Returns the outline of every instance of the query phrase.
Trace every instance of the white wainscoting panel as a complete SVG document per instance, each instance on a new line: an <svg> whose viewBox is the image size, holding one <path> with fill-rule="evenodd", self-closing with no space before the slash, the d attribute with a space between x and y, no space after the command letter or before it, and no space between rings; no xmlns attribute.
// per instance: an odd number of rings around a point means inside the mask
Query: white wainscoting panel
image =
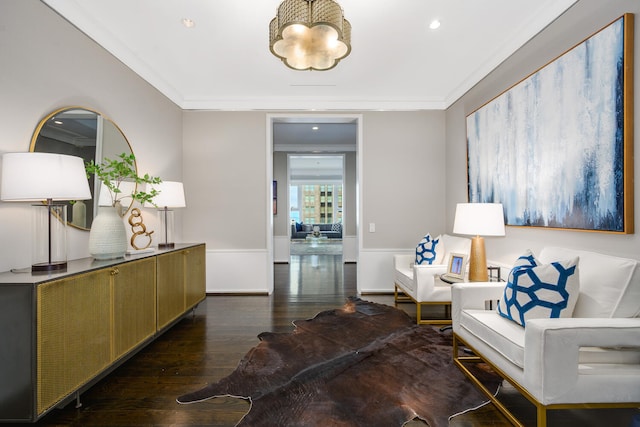
<svg viewBox="0 0 640 427"><path fill-rule="evenodd" d="M357 285L359 293L392 293L394 290L394 276L393 255L398 254L410 254L414 252L404 249L363 249L359 254L357 270Z"/></svg>
<svg viewBox="0 0 640 427"><path fill-rule="evenodd" d="M274 262L279 263L288 263L290 258L290 240L288 236L274 236L273 240L274 244Z"/></svg>
<svg viewBox="0 0 640 427"><path fill-rule="evenodd" d="M213 250L207 250L206 257L206 292L211 293L272 293L272 271L268 267L271 261L266 250L235 250L231 251Z"/></svg>
<svg viewBox="0 0 640 427"><path fill-rule="evenodd" d="M358 240L357 236L343 236L342 243L343 241L343 262L357 262L358 258Z"/></svg>

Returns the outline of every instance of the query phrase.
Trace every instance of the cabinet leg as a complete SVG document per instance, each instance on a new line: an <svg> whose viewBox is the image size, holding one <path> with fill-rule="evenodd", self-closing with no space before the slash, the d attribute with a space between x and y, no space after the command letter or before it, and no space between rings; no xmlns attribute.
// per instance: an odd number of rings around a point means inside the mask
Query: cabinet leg
<svg viewBox="0 0 640 427"><path fill-rule="evenodd" d="M82 407L82 404L80 398L80 392L76 392L76 401L75 408L78 409Z"/></svg>

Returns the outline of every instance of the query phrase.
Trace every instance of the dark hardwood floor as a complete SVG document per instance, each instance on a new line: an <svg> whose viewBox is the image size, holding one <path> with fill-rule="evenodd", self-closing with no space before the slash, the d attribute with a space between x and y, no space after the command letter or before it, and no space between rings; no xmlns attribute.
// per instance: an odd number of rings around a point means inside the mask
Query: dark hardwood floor
<svg viewBox="0 0 640 427"><path fill-rule="evenodd" d="M185 318L147 347L80 396L82 406L75 409L75 401L63 408L54 410L37 423L45 425L104 426L149 426L153 425L192 426L234 426L249 409L249 403L240 399L220 398L189 405L178 405L175 400L178 396L198 389L231 373L247 351L258 343L257 335L263 331L288 332L293 329L292 320L312 317L320 311L342 306L348 297L356 294L356 264L342 264L341 256L319 255L292 256L291 264L275 264L275 292L270 296L208 296L191 317ZM550 414L550 426L585 426L629 427L634 410L586 410L567 412L560 415ZM509 426L508 421L489 404L482 408L456 417L450 421L450 426ZM528 425L535 425L532 421L535 411L518 393L505 391L506 401ZM393 305L393 295L364 295L363 299ZM410 303L400 306L415 317L415 310ZM411 421L408 426L425 426L422 421Z"/></svg>

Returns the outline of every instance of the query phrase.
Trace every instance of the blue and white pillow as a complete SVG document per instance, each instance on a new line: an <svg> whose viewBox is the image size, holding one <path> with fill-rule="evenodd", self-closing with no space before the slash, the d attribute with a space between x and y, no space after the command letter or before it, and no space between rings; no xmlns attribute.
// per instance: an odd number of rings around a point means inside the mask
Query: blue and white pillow
<svg viewBox="0 0 640 427"><path fill-rule="evenodd" d="M519 258L510 273L503 297L498 304L498 313L502 316L524 326L527 320L537 318L550 318L571 317L579 294L579 281L578 258L541 265L529 251Z"/></svg>
<svg viewBox="0 0 640 427"><path fill-rule="evenodd" d="M527 249L524 254L519 257L514 263L511 275L513 272L513 270L519 270L525 268L535 267L541 264L535 257L531 250Z"/></svg>
<svg viewBox="0 0 640 427"><path fill-rule="evenodd" d="M334 223L333 222L331 231L336 232L341 232L342 230L342 224L340 223Z"/></svg>
<svg viewBox="0 0 640 427"><path fill-rule="evenodd" d="M437 255L437 247L440 241L440 236L432 238L428 232L419 243L416 248L415 255L415 264L418 265L428 264L429 265L433 264L436 259Z"/></svg>

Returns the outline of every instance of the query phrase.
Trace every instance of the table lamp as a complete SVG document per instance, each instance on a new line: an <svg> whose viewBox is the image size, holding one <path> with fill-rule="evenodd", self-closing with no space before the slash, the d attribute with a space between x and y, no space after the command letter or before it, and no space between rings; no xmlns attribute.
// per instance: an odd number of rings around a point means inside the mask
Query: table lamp
<svg viewBox="0 0 640 427"><path fill-rule="evenodd" d="M65 270L67 266L67 244L66 239L67 205L55 201L83 200L90 199L91 195L85 170L83 158L51 153L28 152L26 153L7 153L2 156L2 178L0 190L1 201L20 202L44 202L44 204L34 204L34 220L32 272L47 272Z"/></svg>
<svg viewBox="0 0 640 427"><path fill-rule="evenodd" d="M488 277L485 248L483 236L505 236L503 205L498 203L458 203L456 209L453 233L468 235L473 235L469 259L469 281L476 282L488 281Z"/></svg>
<svg viewBox="0 0 640 427"><path fill-rule="evenodd" d="M151 187L159 192L153 199L153 203L145 203L145 207L157 207L160 225L160 243L158 243L158 248L172 248L176 245L173 241L174 227L174 212L169 208L181 208L186 206L183 183L179 182L164 181L158 184L153 184Z"/></svg>

